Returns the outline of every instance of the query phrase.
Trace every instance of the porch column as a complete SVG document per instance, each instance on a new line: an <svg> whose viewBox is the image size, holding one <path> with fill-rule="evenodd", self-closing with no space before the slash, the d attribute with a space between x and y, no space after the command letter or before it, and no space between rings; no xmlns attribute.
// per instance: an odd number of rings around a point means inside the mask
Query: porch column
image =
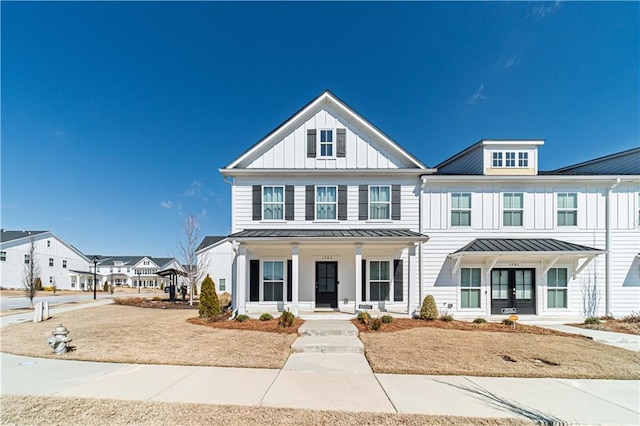
<svg viewBox="0 0 640 426"><path fill-rule="evenodd" d="M246 257L247 251L245 247L239 245L237 252L237 274L236 272L237 279L235 291L236 295L235 301L238 314L246 314L246 299L247 277L247 272Z"/></svg>
<svg viewBox="0 0 640 426"><path fill-rule="evenodd" d="M292 295L291 299L292 307L291 311L296 315L299 313L299 308L298 304L299 300L299 249L298 245L292 245L292 275L291 279L292 285Z"/></svg>
<svg viewBox="0 0 640 426"><path fill-rule="evenodd" d="M416 247L417 246L413 245L408 248L408 281L407 285L408 303L408 313L410 316L417 307L416 298L417 281L416 283Z"/></svg>
<svg viewBox="0 0 640 426"><path fill-rule="evenodd" d="M354 312L358 312L358 307L362 302L363 295L362 294L362 275L365 271L362 271L362 245L355 245L355 291Z"/></svg>

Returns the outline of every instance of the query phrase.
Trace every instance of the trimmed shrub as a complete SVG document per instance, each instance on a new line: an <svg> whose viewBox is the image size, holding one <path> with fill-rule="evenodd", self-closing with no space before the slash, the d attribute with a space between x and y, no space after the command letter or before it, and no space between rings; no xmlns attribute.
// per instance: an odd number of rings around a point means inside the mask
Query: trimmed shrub
<svg viewBox="0 0 640 426"><path fill-rule="evenodd" d="M109 292L109 285L107 281L105 281L105 283L103 285L103 292Z"/></svg>
<svg viewBox="0 0 640 426"><path fill-rule="evenodd" d="M362 311L358 313L357 318L360 323L366 325L368 328L371 318L370 314L366 311Z"/></svg>
<svg viewBox="0 0 640 426"><path fill-rule="evenodd" d="M487 323L486 319L480 317L475 319L474 318L473 323L478 324L482 324Z"/></svg>
<svg viewBox="0 0 640 426"><path fill-rule="evenodd" d="M509 319L504 319L502 322L502 324L509 326L513 326L514 325L514 321L513 321Z"/></svg>
<svg viewBox="0 0 640 426"><path fill-rule="evenodd" d="M439 319L444 322L449 322L453 321L453 316L449 314L445 315L441 315Z"/></svg>
<svg viewBox="0 0 640 426"><path fill-rule="evenodd" d="M376 331L379 330L382 325L382 321L380 317L374 317L376 318L372 318L369 325L369 329Z"/></svg>
<svg viewBox="0 0 640 426"><path fill-rule="evenodd" d="M205 318L217 316L221 314L220 303L215 290L215 284L208 274L207 275L201 284L201 296L199 300L199 316Z"/></svg>
<svg viewBox="0 0 640 426"><path fill-rule="evenodd" d="M589 317L584 320L584 324L588 324L592 325L599 324L601 323L600 319L596 317Z"/></svg>
<svg viewBox="0 0 640 426"><path fill-rule="evenodd" d="M387 324L392 323L393 321L393 317L389 315L384 315L381 317L382 323Z"/></svg>
<svg viewBox="0 0 640 426"><path fill-rule="evenodd" d="M278 326L281 327L290 327L293 323L295 319L295 318L294 314L287 310L288 311L283 311L280 317L279 316Z"/></svg>
<svg viewBox="0 0 640 426"><path fill-rule="evenodd" d="M260 321L265 321L272 320L273 318L273 316L271 314L267 313L264 313L259 316Z"/></svg>
<svg viewBox="0 0 640 426"><path fill-rule="evenodd" d="M235 321L239 322L243 322L249 319L250 318L246 315L242 314L235 317Z"/></svg>
<svg viewBox="0 0 640 426"><path fill-rule="evenodd" d="M37 291L42 291L43 289L43 287L42 282L40 277L37 277L34 284L36 292Z"/></svg>
<svg viewBox="0 0 640 426"><path fill-rule="evenodd" d="M434 320L438 317L439 313L437 307L434 297L432 295L428 295L424 298L420 312L420 319L427 320Z"/></svg>

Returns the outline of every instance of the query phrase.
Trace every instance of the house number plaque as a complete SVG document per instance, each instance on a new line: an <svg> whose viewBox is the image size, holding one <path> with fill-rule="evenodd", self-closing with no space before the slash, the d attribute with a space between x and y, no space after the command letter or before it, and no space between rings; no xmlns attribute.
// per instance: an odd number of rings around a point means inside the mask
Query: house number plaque
<svg viewBox="0 0 640 426"><path fill-rule="evenodd" d="M322 256L321 259L324 260L333 260L333 256L328 255L330 256L328 256L324 255L326 256Z"/></svg>

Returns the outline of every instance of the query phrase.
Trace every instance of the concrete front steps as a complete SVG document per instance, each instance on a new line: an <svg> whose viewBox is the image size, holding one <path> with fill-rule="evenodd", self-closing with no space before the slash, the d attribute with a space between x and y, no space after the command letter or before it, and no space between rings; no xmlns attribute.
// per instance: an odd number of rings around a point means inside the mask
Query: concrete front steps
<svg viewBox="0 0 640 426"><path fill-rule="evenodd" d="M299 330L299 336L291 347L293 353L340 354L364 354L364 347L358 336L358 330L350 321L338 320L319 320L315 321L311 320L304 323Z"/></svg>

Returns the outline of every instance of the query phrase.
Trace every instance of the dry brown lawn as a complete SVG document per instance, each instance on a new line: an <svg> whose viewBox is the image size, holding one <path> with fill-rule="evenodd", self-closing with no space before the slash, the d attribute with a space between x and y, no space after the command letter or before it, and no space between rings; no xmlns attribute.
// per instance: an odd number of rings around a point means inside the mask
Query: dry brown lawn
<svg viewBox="0 0 640 426"><path fill-rule="evenodd" d="M48 321L37 323L30 322L12 325L2 328L0 335L0 349L4 352L27 356L92 361L130 363L246 367L255 368L282 368L290 352L290 346L295 339L296 335L251 331L226 330L191 324L186 320L197 315L197 311L190 310L148 309L116 305L108 305L58 314ZM51 332L60 322L68 328L76 350L63 355L55 355L45 341L51 336Z"/></svg>
<svg viewBox="0 0 640 426"><path fill-rule="evenodd" d="M607 319L598 324L586 324L582 323L574 324L570 324L570 325L581 328L588 329L621 333L636 335L640 335L640 322L628 322L622 319Z"/></svg>
<svg viewBox="0 0 640 426"><path fill-rule="evenodd" d="M530 334L484 331L470 331L424 327L389 333L361 333L360 337L365 347L365 354L374 372L382 373L508 377L606 378L611 379L640 379L640 353L597 343L587 339L554 335Z"/></svg>
<svg viewBox="0 0 640 426"><path fill-rule="evenodd" d="M375 424L384 425L449 425L453 426L466 425L531 425L531 422L515 419L493 419L447 416L434 416L407 414L352 413L350 412L244 406L129 401L102 399L86 399L36 396L5 396L0 397L1 410L0 421L1 425L57 425L66 426L71 424L92 425L186 425L209 425L214 424L251 426L274 425L351 425L355 426Z"/></svg>

